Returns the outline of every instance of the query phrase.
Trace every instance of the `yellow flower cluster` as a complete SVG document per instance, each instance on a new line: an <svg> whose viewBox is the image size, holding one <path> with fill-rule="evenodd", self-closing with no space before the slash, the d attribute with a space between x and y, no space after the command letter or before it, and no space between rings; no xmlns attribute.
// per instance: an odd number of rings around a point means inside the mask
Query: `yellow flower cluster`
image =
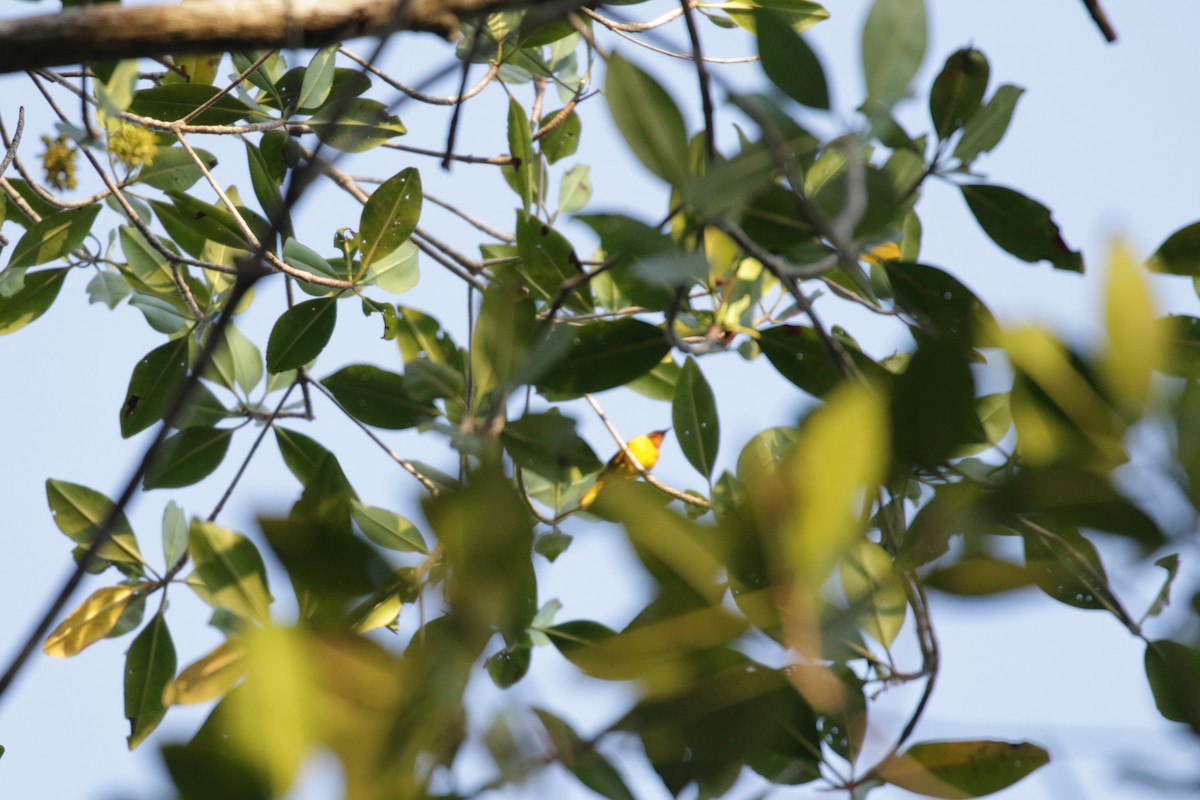
<svg viewBox="0 0 1200 800"><path fill-rule="evenodd" d="M158 148L154 133L150 130L116 120L109 120L106 124L108 132L108 150L111 155L131 170L139 167L152 165Z"/></svg>
<svg viewBox="0 0 1200 800"><path fill-rule="evenodd" d="M60 136L55 140L44 134L41 139L46 148L42 157L44 170L47 182L52 187L60 191L76 188L77 180L75 172L75 163L77 156L77 152L66 137Z"/></svg>

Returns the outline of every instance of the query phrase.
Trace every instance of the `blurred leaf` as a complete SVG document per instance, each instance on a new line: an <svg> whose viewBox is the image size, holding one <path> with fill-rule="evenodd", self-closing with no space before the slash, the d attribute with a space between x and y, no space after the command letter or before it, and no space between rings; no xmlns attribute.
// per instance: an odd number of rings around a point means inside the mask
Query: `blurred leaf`
<svg viewBox="0 0 1200 800"><path fill-rule="evenodd" d="M415 168L409 167L402 170L379 186L368 199L363 208L359 232L362 242L360 253L361 263L364 269L396 250L403 242L407 241L415 229L421 213L423 196L420 174Z"/></svg>
<svg viewBox="0 0 1200 800"><path fill-rule="evenodd" d="M1144 615L1141 622L1158 615L1169 605L1171 589L1179 568L1179 554L1170 554L1158 559L1154 562L1156 566L1162 567L1167 573L1162 586Z"/></svg>
<svg viewBox="0 0 1200 800"><path fill-rule="evenodd" d="M694 358L689 356L685 362L676 384L672 406L673 429L682 449L690 464L707 479L711 478L719 446L720 430L715 399L713 392Z"/></svg>
<svg viewBox="0 0 1200 800"><path fill-rule="evenodd" d="M1071 249L1062 238L1058 225L1052 218L1050 210L1040 203L1006 187L977 184L963 184L960 189L972 213L984 231L997 245L1019 259L1031 263L1046 259L1057 269L1083 273L1084 267L1080 252Z"/></svg>
<svg viewBox="0 0 1200 800"><path fill-rule="evenodd" d="M757 39L762 68L768 77L777 87L794 100L809 107L827 111L830 107L828 89L824 72L818 58L799 34L792 30L783 14L766 10L758 10L756 14Z"/></svg>
<svg viewBox="0 0 1200 800"><path fill-rule="evenodd" d="M962 127L979 111L986 91L990 71L986 55L973 48L964 48L957 51L948 58L932 86L929 103L931 117L939 139L945 140Z"/></svg>
<svg viewBox="0 0 1200 800"><path fill-rule="evenodd" d="M223 609L242 619L266 624L270 617L269 607L273 599L268 592L265 569L261 556L252 542L239 534L211 523L193 519L189 531L189 552L194 564L194 570L186 582L207 603L215 608Z"/></svg>
<svg viewBox="0 0 1200 800"><path fill-rule="evenodd" d="M48 479L45 484L48 503L56 524L62 533L81 546L89 546L98 534L105 519L112 513L114 504L105 495L82 485L52 479ZM116 516L108 541L97 552L98 559L108 562L139 565L146 563L140 553L132 528L124 512L120 510Z"/></svg>
<svg viewBox="0 0 1200 800"><path fill-rule="evenodd" d="M269 372L278 373L305 366L319 355L330 339L336 325L337 301L334 297L303 302L289 309L280 316L271 330L266 353L266 365Z"/></svg>
<svg viewBox="0 0 1200 800"><path fill-rule="evenodd" d="M991 151L1001 140L1006 132L1016 105L1024 90L1008 84L999 87L994 94L963 126L962 135L954 149L953 156L961 161L964 166L970 165L980 155Z"/></svg>
<svg viewBox="0 0 1200 800"><path fill-rule="evenodd" d="M585 786L609 800L636 800L634 796L625 783L621 775L606 758L593 747L583 741L568 723L548 711L540 709L533 709L544 729L556 759L565 767Z"/></svg>
<svg viewBox="0 0 1200 800"><path fill-rule="evenodd" d="M1166 374L1190 379L1200 378L1200 318L1183 315L1171 315L1160 319L1157 323L1159 331L1155 338L1164 342L1166 349L1164 360L1158 368Z"/></svg>
<svg viewBox="0 0 1200 800"><path fill-rule="evenodd" d="M359 364L346 367L321 380L350 415L367 424L386 429L400 429L414 427L436 415L436 409L429 405L417 402L408 395L403 376L367 364Z"/></svg>
<svg viewBox="0 0 1200 800"><path fill-rule="evenodd" d="M973 292L951 275L937 268L919 264L889 261L882 266L894 291L896 302L924 334L968 347L985 345L990 331L995 324L989 311Z"/></svg>
<svg viewBox="0 0 1200 800"><path fill-rule="evenodd" d="M142 587L120 585L105 587L97 590L72 612L53 630L42 645L46 655L59 658L67 658L77 654L90 645L103 638L116 624L126 607L140 591Z"/></svg>
<svg viewBox="0 0 1200 800"><path fill-rule="evenodd" d="M169 342L154 349L134 367L120 415L121 437L127 438L147 428L161 420L177 397L187 378L188 372L188 339L184 337Z"/></svg>
<svg viewBox="0 0 1200 800"><path fill-rule="evenodd" d="M876 766L874 772L887 782L909 791L931 797L954 799L984 796L1007 788L1050 761L1049 754L1042 748L1030 742L968 741L925 742L912 745L903 754L891 756Z"/></svg>
<svg viewBox="0 0 1200 800"><path fill-rule="evenodd" d="M1118 407L1132 419L1139 418L1149 397L1152 371L1163 359L1162 328L1158 325L1154 298L1148 278L1124 245L1115 242L1110 250L1109 265L1105 294L1105 316L1108 344L1100 358L1101 374Z"/></svg>
<svg viewBox="0 0 1200 800"><path fill-rule="evenodd" d="M184 669L163 691L163 701L169 705L185 705L206 702L222 697L242 678L245 670L245 644L240 638L231 638L223 642L211 651Z"/></svg>
<svg viewBox="0 0 1200 800"><path fill-rule="evenodd" d="M525 414L521 418L508 422L501 434L501 442L516 465L551 480L559 482L597 470L601 465L593 450L577 435L575 419L554 413L540 414Z"/></svg>
<svg viewBox="0 0 1200 800"><path fill-rule="evenodd" d="M176 666L176 654L162 609L134 640L127 654L124 679L125 703L125 715L132 727L128 741L129 749L133 751L158 725L166 714L163 699L164 691L174 677Z"/></svg>
<svg viewBox="0 0 1200 800"><path fill-rule="evenodd" d="M661 401L669 402L673 400L677 383L682 369L668 354L654 369L625 385L630 389L648 398Z"/></svg>
<svg viewBox="0 0 1200 800"><path fill-rule="evenodd" d="M813 396L824 397L846 377L827 346L814 329L800 325L781 325L761 330L758 342L762 352L782 376ZM883 378L883 370L859 350L851 340L839 334L834 334L856 367L870 379Z"/></svg>
<svg viewBox="0 0 1200 800"><path fill-rule="evenodd" d="M961 558L945 567L937 568L927 574L922 581L926 586L951 595L970 597L990 596L1030 586L1034 581L1033 576L1025 567L1011 562L986 556Z"/></svg>
<svg viewBox="0 0 1200 800"><path fill-rule="evenodd" d="M553 369L538 381L539 390L552 392L560 396L572 396L601 391L628 383L653 369L670 349L664 333L657 327L633 318L624 318L614 321L601 321L568 326L571 336L569 349Z"/></svg>
<svg viewBox="0 0 1200 800"><path fill-rule="evenodd" d="M951 457L964 444L982 440L985 436L975 408L975 390L972 372L960 349L952 344L932 340L922 343L910 361L906 370L897 378L892 396L893 444L895 457L918 466L931 468Z"/></svg>
<svg viewBox="0 0 1200 800"><path fill-rule="evenodd" d="M229 719L231 744L244 753L265 772L276 795L282 795L289 789L309 749L318 737L316 708L320 695L307 636L303 630L266 626L248 631L245 656L246 681L241 690L230 695Z"/></svg>
<svg viewBox="0 0 1200 800"><path fill-rule="evenodd" d="M1200 693L1196 693L1196 686L1200 684L1200 650L1171 640L1156 640L1148 643L1145 655L1145 671L1159 712L1166 719L1189 724L1194 731L1200 733Z"/></svg>
<svg viewBox="0 0 1200 800"><path fill-rule="evenodd" d="M422 535L415 525L404 517L384 509L365 505L355 500L351 500L351 516L365 536L379 546L401 552L416 552L428 554L429 550Z"/></svg>
<svg viewBox="0 0 1200 800"><path fill-rule="evenodd" d="M885 647L890 647L906 620L907 600L904 588L894 571L892 559L880 545L863 539L850 551L840 566L840 576L844 593L852 608L859 611L862 628Z"/></svg>
<svg viewBox="0 0 1200 800"><path fill-rule="evenodd" d="M162 527L162 544L165 564L170 568L177 564L187 553L188 524L183 511L174 501L169 501L164 509Z"/></svg>
<svg viewBox="0 0 1200 800"><path fill-rule="evenodd" d="M174 433L163 441L159 454L145 474L143 484L145 489L173 488L191 485L198 482L215 471L222 461L228 449L234 430L208 427L191 427Z"/></svg>
<svg viewBox="0 0 1200 800"><path fill-rule="evenodd" d="M519 682L527 673L531 662L531 647L527 644L521 643L516 645L504 648L486 659L484 663L485 669L494 684L501 689L507 689Z"/></svg>
<svg viewBox="0 0 1200 800"><path fill-rule="evenodd" d="M924 0L875 0L864 25L861 49L863 70L866 82L867 103L887 107L905 97L925 55L927 30Z"/></svg>
<svg viewBox="0 0 1200 800"><path fill-rule="evenodd" d="M706 8L719 9L725 12L732 23L753 34L757 32L757 9L769 9L783 15L787 23L795 31L799 33L828 18L830 14L821 4L807 0L726 0L725 2L706 4ZM710 20L724 27L732 27L719 17L709 16Z"/></svg>
<svg viewBox="0 0 1200 800"><path fill-rule="evenodd" d="M682 115L668 93L650 76L615 52L608 58L608 70L604 92L609 110L617 127L630 149L646 168L672 185L678 187L684 185L689 173L687 150L687 132Z"/></svg>

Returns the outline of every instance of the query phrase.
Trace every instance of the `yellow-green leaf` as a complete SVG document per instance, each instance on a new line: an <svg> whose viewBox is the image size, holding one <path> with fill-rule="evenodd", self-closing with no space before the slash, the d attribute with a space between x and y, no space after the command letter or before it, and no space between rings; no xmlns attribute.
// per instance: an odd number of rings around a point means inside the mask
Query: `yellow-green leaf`
<svg viewBox="0 0 1200 800"><path fill-rule="evenodd" d="M904 623L907 609L907 599L902 585L895 574L892 560L884 548L873 542L862 539L847 555L841 564L840 570L843 589L852 609L857 611L861 628L886 647L891 645Z"/></svg>
<svg viewBox="0 0 1200 800"><path fill-rule="evenodd" d="M320 707L316 678L308 641L300 630L269 626L254 630L247 636L245 659L247 681L231 698L231 736L235 746L263 768L275 793L281 795L287 792L315 736L315 715Z"/></svg>
<svg viewBox="0 0 1200 800"><path fill-rule="evenodd" d="M45 654L53 657L64 658L73 656L103 637L115 626L125 608L138 592L138 586L111 586L97 590L63 620L47 638L42 646Z"/></svg>
<svg viewBox="0 0 1200 800"><path fill-rule="evenodd" d="M245 619L266 623L269 619L269 606L272 600L267 588L265 569L261 556L253 544L243 536L211 523L193 520L189 532L189 552L195 565L194 573L188 580L189 585L208 603Z"/></svg>
<svg viewBox="0 0 1200 800"><path fill-rule="evenodd" d="M245 645L241 639L232 637L186 668L166 687L163 693L163 705L182 705L206 702L224 696L245 674Z"/></svg>
<svg viewBox="0 0 1200 800"><path fill-rule="evenodd" d="M1149 394L1151 371L1161 361L1163 345L1162 328L1158 324L1154 301L1145 271L1136 262L1126 245L1115 241L1110 250L1108 275L1105 296L1105 313L1108 343L1101 360L1102 375L1111 393L1127 412L1137 416Z"/></svg>
<svg viewBox="0 0 1200 800"><path fill-rule="evenodd" d="M876 773L887 782L917 794L950 800L984 796L1007 788L1035 770L1049 762L1049 754L1042 748L1029 742L981 741L964 741L924 742L912 746L903 754L890 757L876 767Z"/></svg>

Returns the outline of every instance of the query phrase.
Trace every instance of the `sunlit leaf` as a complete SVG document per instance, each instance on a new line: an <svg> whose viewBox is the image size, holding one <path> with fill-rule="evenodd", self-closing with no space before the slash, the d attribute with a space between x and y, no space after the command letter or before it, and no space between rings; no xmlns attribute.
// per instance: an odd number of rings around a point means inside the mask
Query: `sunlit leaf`
<svg viewBox="0 0 1200 800"><path fill-rule="evenodd" d="M41 316L48 311L62 287L65 278L69 270L64 268L37 271L23 276L22 287L10 296L0 295L0 336L16 332Z"/></svg>
<svg viewBox="0 0 1200 800"><path fill-rule="evenodd" d="M166 705L183 705L207 702L225 695L243 677L245 670L245 644L240 638L231 638L222 643L207 654L184 669L164 690L163 700Z"/></svg>
<svg viewBox="0 0 1200 800"><path fill-rule="evenodd" d="M246 538L234 532L211 523L193 520L189 532L189 553L196 568L187 582L205 601L217 608L226 610L243 619L264 623L269 620L269 608L272 598L268 591L264 564L256 547Z"/></svg>
<svg viewBox="0 0 1200 800"><path fill-rule="evenodd" d="M62 532L79 545L86 546L90 545L99 531L105 519L112 513L114 504L104 495L85 486L58 480L48 479L45 484L48 503L56 524ZM128 564L145 564L127 517L123 511L117 513L108 541L99 549L97 556L104 561Z"/></svg>
<svg viewBox="0 0 1200 800"><path fill-rule="evenodd" d="M112 586L99 589L74 610L52 631L43 644L45 654L53 657L64 658L73 656L105 636L116 624L126 607L139 592L139 587L129 586Z"/></svg>
<svg viewBox="0 0 1200 800"><path fill-rule="evenodd" d="M917 794L952 800L984 796L1007 788L1049 762L1049 754L1042 748L1030 742L966 741L925 742L910 746L903 754L891 756L876 767L875 773L889 783Z"/></svg>

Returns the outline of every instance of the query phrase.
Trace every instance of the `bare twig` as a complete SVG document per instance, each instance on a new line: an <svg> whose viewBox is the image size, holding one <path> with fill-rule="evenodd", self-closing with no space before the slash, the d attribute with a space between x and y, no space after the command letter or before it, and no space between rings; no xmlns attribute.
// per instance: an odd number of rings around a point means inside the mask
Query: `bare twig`
<svg viewBox="0 0 1200 800"><path fill-rule="evenodd" d="M18 112L18 121L14 136L11 142L7 142L7 131L5 135L6 153L2 161L0 161L0 178L4 173L15 158L18 147L24 130L25 114L24 106L20 106Z"/></svg>
<svg viewBox="0 0 1200 800"><path fill-rule="evenodd" d="M682 502L700 508L708 509L712 507L710 502L700 497L683 492L666 485L657 480L641 463L629 448L627 443L620 434L591 394L584 394L583 396L614 439L630 465L635 467L641 478L656 489Z"/></svg>
<svg viewBox="0 0 1200 800"><path fill-rule="evenodd" d="M1108 19L1104 10L1101 6L1099 0L1083 0L1086 9L1106 40L1110 43L1115 42L1118 38L1115 30Z"/></svg>
<svg viewBox="0 0 1200 800"><path fill-rule="evenodd" d="M298 376L287 389L274 410L266 420L230 483L208 517L207 522L214 522L230 498L268 431L273 429L274 420L279 416L291 393L301 381Z"/></svg>
<svg viewBox="0 0 1200 800"><path fill-rule="evenodd" d="M351 60L364 66L366 70L377 76L385 82L413 99L427 104L448 106L457 104L473 97L482 91L496 76L500 67L500 63L492 63L483 78L474 86L459 95L443 96L430 95L397 80L391 77L375 66L371 65L359 56L343 47L337 51Z"/></svg>

